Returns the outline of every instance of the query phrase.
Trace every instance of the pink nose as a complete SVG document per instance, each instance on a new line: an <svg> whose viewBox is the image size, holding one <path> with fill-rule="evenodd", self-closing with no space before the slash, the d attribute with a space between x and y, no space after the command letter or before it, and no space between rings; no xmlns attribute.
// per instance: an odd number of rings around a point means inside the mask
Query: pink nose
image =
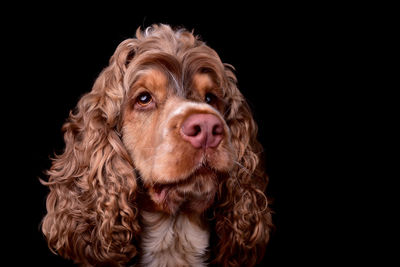
<svg viewBox="0 0 400 267"><path fill-rule="evenodd" d="M217 147L223 138L224 130L221 120L217 116L210 114L192 114L183 122L181 130L183 139L191 143L193 147L198 148L213 148Z"/></svg>

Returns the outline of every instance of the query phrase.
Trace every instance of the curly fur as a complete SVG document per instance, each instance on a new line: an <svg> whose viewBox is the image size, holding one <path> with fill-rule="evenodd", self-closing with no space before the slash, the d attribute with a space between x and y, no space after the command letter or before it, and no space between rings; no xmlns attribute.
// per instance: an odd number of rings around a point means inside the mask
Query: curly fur
<svg viewBox="0 0 400 267"><path fill-rule="evenodd" d="M65 151L53 159L53 164L48 172L49 178L44 184L50 187L50 192L47 198L47 215L43 218L42 230L46 237L51 250L80 264L90 266L96 265L121 266L140 256L140 248L143 223L140 218L141 208L139 197L146 191L138 171L140 165L133 152L129 149L124 118L128 112L130 89L144 70L153 69L168 70L168 81L177 85L176 94L183 95L183 90L188 90L193 86L189 78L200 72L209 73L214 81L222 91L221 97L224 101L224 107L221 113L230 133L229 142L233 149L231 157L234 164L230 170L219 174L214 202L208 209L207 213L212 220L210 231L215 233L210 244L210 263L226 266L253 266L263 257L272 224L268 202L264 192L267 185L267 177L264 173L259 158L262 149L256 139L257 128L245 99L238 89L233 67L221 62L216 52L207 46L191 33L183 29L174 31L168 25L154 25L144 31L138 30L135 38L126 40L119 45L111 59L108 67L100 74L91 91L81 98L75 111L71 112L68 120L63 127L65 144Z"/></svg>

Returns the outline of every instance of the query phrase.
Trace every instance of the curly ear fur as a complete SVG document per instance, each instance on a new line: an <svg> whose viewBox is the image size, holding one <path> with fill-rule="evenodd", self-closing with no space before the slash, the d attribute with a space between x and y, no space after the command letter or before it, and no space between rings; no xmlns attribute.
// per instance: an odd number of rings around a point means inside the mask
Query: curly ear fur
<svg viewBox="0 0 400 267"><path fill-rule="evenodd" d="M135 40L129 39L120 44L110 61L110 65L101 73L95 83L91 92L83 96L77 106L75 114L71 112L68 121L63 127L65 144L65 151L54 159L51 168L48 172L49 178L48 182L41 181L51 189L47 199L47 215L43 218L42 230L47 238L49 247L63 256L74 260L85 265L94 265L99 262L113 266L125 263L136 254L136 248L132 242L140 229L137 219L138 210L134 203L137 186L131 161L119 137L119 115L125 92L122 81L127 62L134 52Z"/></svg>
<svg viewBox="0 0 400 267"><path fill-rule="evenodd" d="M227 123L231 130L232 143L235 148L236 154L235 168L231 173L230 177L220 184L214 214L216 220L215 225L218 241L217 249L213 263L225 266L253 266L262 258L265 247L269 239L269 233L272 226L271 214L268 206L268 202L264 192L268 182L268 178L262 169L258 154L262 153L262 148L256 139L257 127L253 119L248 105L236 85L236 78L232 71L233 67L225 64L225 74L227 78L226 98L229 106L226 117Z"/></svg>

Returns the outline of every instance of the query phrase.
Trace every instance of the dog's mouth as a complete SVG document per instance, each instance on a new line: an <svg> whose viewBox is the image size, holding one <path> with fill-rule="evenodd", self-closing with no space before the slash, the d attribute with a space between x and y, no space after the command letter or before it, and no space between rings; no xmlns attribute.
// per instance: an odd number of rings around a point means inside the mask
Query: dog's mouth
<svg viewBox="0 0 400 267"><path fill-rule="evenodd" d="M215 176L215 171L213 170L208 166L201 166L195 170L190 176L185 179L181 180L177 182L167 183L155 183L152 187L153 191L157 196L160 200L163 200L169 190L174 188L183 187L193 184L200 181L195 181L197 180L206 178L210 178L214 176Z"/></svg>
<svg viewBox="0 0 400 267"><path fill-rule="evenodd" d="M214 198L216 190L217 178L218 176L216 171L207 165L201 165L190 175L185 179L171 183L156 183L148 188L148 190L150 197L156 205L157 209L165 211L169 213L175 213L179 210L183 211L202 212L210 206Z"/></svg>

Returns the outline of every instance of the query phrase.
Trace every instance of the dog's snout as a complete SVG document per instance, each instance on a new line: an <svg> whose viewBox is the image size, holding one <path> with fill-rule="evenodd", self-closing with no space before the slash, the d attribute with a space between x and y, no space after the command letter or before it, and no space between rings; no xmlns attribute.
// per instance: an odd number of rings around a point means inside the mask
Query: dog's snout
<svg viewBox="0 0 400 267"><path fill-rule="evenodd" d="M213 148L217 147L223 138L224 133L224 129L223 125L221 121L216 115L210 114L191 114L183 123L181 129L183 139L191 143L193 147L198 148Z"/></svg>

